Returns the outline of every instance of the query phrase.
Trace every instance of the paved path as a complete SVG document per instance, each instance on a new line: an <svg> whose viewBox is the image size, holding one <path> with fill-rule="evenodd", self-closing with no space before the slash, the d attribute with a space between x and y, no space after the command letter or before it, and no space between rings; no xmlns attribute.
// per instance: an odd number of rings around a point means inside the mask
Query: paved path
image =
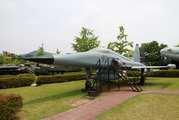
<svg viewBox="0 0 179 120"><path fill-rule="evenodd" d="M95 100L93 100L83 105L78 107L61 113L51 116L50 117L41 119L42 120L91 120L93 119L104 112L109 110L114 107L115 107L120 104L126 100L135 96L142 93L144 94L147 93L152 93L150 92L159 93L175 94L179 94L179 91L169 90L159 90L149 89L145 89L141 92L135 92L130 89L126 89L109 95Z"/></svg>

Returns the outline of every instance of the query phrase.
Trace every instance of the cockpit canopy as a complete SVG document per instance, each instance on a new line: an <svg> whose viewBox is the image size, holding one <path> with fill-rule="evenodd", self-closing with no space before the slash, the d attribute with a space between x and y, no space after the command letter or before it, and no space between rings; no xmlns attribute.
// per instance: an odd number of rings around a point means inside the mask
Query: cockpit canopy
<svg viewBox="0 0 179 120"><path fill-rule="evenodd" d="M113 51L109 49L97 47L98 48L95 48L89 51L90 52L98 52L103 53L112 54L119 57L123 60L125 60L129 61L131 60L127 58L121 55L120 55Z"/></svg>
<svg viewBox="0 0 179 120"><path fill-rule="evenodd" d="M98 48L95 48L89 51L92 52L99 52L103 53L116 54L114 51L104 48L96 47Z"/></svg>
<svg viewBox="0 0 179 120"><path fill-rule="evenodd" d="M171 48L167 48L167 51L172 51Z"/></svg>

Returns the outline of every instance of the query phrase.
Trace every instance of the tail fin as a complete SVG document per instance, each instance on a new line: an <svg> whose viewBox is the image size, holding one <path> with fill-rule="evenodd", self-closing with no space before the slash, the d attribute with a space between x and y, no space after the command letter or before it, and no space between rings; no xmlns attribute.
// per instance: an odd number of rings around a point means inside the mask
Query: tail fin
<svg viewBox="0 0 179 120"><path fill-rule="evenodd" d="M135 49L132 60L135 62L140 62L140 57L139 46L140 45L136 44Z"/></svg>

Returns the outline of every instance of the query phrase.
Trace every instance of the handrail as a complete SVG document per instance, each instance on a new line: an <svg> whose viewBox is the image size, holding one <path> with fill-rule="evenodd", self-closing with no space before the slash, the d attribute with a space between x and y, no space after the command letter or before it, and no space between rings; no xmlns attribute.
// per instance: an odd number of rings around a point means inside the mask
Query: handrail
<svg viewBox="0 0 179 120"><path fill-rule="evenodd" d="M121 63L118 62L125 70L127 70L134 78L135 83L136 81L135 77L137 77L137 81L138 83L138 78L139 76L128 68L126 65L124 65L120 64L123 62L118 58L113 58L113 60L118 59L116 60L120 60Z"/></svg>

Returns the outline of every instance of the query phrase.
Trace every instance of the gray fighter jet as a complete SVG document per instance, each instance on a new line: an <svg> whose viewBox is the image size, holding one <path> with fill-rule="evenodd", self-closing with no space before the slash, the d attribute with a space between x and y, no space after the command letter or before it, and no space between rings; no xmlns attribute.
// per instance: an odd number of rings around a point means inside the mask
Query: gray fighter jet
<svg viewBox="0 0 179 120"><path fill-rule="evenodd" d="M141 71L141 81L139 81L144 83L144 77L143 73L146 72L150 72L150 68L173 68L177 67L173 64L169 64L168 66L145 66L144 64L140 63L140 58L139 47L137 43L136 45L133 57L134 58L130 59L118 54L115 52L111 50L103 48L95 48L89 51L85 52L76 53L70 54L62 54L46 56L31 57L21 58L13 58L16 59L22 59L30 61L39 63L43 63L53 65L71 67L75 67L86 68L87 75L88 74L90 74L90 70L91 68L95 69L99 69L102 65L104 69L105 68L106 68L113 65L117 67L121 67L121 68L125 67L133 69L140 69ZM112 69L110 69L109 76L110 76L109 79L111 80L115 80L117 77L118 79L119 74L114 73ZM109 63L107 64L106 65L105 61L101 61L100 65L96 65L99 60L104 58L105 57L109 59Z"/></svg>
<svg viewBox="0 0 179 120"><path fill-rule="evenodd" d="M179 47L175 47L171 48L165 48L160 51L161 55L166 57L170 59L171 59L173 64L177 64L176 65L179 70Z"/></svg>

